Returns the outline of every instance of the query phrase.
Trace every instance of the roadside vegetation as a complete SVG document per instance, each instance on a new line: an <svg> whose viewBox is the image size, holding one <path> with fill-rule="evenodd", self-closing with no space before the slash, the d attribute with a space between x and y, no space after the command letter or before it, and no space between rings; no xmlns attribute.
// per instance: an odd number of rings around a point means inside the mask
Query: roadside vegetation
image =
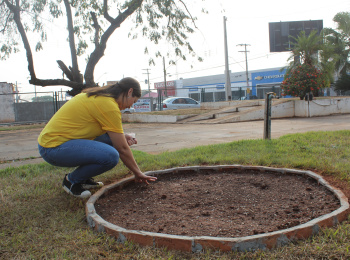
<svg viewBox="0 0 350 260"><path fill-rule="evenodd" d="M320 234L309 239L292 244L266 252L261 251L238 253L225 253L210 251L196 254L171 251L149 247L141 247L132 243L121 245L115 239L104 234L97 233L88 227L85 216L85 201L67 195L61 188L62 177L71 170L55 167L45 163L34 165L28 165L16 168L11 167L0 171L0 259L152 259L337 259L350 259L350 219L333 228L322 230ZM344 193L349 194L350 148L350 131L337 131L333 132L311 132L303 134L292 134L268 141L264 140L243 140L224 144L201 146L194 148L152 155L138 151L133 151L135 157L143 171L157 170L188 165L207 165L230 164L255 165L313 170L332 182L334 186L343 188ZM127 168L121 164L112 170L96 178L108 184L129 175Z"/></svg>
<svg viewBox="0 0 350 260"><path fill-rule="evenodd" d="M39 129L44 127L46 125L43 123L40 123L36 124L20 125L12 125L0 126L0 131L11 131L20 130L35 129Z"/></svg>

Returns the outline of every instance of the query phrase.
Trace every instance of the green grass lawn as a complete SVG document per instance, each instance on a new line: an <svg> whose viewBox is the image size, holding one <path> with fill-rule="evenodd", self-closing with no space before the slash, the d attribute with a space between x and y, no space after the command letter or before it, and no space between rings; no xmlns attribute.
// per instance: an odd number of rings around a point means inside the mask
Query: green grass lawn
<svg viewBox="0 0 350 260"><path fill-rule="evenodd" d="M0 171L0 259L148 259L333 259L350 259L350 219L335 228L325 229L317 236L269 251L261 251L241 253L225 253L210 251L194 254L140 246L130 243L122 245L117 243L115 239L104 234L97 233L88 227L85 216L85 201L67 195L61 187L63 176L71 169L54 167L46 163L34 165L28 165L16 168L8 168ZM304 134L292 134L268 141L264 140L245 140L225 144L205 146L153 155L138 151L134 151L136 160L143 171L156 170L189 165L207 165L230 164L255 165L313 170L324 176L333 176L346 185L349 185L350 155L350 131L338 131L334 132L311 132ZM108 184L128 175L128 169L121 164L112 170L96 178Z"/></svg>

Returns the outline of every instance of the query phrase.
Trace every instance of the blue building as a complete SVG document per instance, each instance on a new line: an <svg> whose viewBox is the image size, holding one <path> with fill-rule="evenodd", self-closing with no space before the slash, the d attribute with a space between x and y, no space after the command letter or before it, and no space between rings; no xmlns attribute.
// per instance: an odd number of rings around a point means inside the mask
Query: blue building
<svg viewBox="0 0 350 260"><path fill-rule="evenodd" d="M246 71L230 73L232 100L255 98L263 99L266 92L274 92L277 96L281 97L281 90L280 86L284 78L285 70L280 71L283 68L270 68L272 69L267 69L251 71L248 74L248 84L247 86ZM218 74L220 75L215 75L200 77L177 80L176 85L176 96L188 96L203 102L210 102L225 101L225 74Z"/></svg>

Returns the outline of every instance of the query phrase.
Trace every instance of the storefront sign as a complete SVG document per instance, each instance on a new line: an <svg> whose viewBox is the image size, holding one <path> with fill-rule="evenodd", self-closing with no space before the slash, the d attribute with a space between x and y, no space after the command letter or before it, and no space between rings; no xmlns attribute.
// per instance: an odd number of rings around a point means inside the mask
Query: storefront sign
<svg viewBox="0 0 350 260"><path fill-rule="evenodd" d="M151 110L151 99L139 99L133 106L135 110L135 112L150 112Z"/></svg>
<svg viewBox="0 0 350 260"><path fill-rule="evenodd" d="M262 84L276 83L280 83L283 81L285 74L285 70L281 71L277 70L273 70L271 71L267 71L252 73L252 85L254 86Z"/></svg>
<svg viewBox="0 0 350 260"><path fill-rule="evenodd" d="M164 84L165 86L164 82L157 82L159 83L154 83L155 90L156 89L164 89ZM166 84L167 88L171 88L171 89L175 88L175 81L167 81Z"/></svg>

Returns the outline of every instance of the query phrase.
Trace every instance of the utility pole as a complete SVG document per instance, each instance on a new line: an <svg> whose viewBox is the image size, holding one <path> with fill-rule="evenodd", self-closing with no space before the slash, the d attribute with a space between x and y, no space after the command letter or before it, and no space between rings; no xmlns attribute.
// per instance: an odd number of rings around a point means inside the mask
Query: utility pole
<svg viewBox="0 0 350 260"><path fill-rule="evenodd" d="M15 90L16 92L16 103L19 103L19 97L18 93L19 89L18 91L18 85L16 80Z"/></svg>
<svg viewBox="0 0 350 260"><path fill-rule="evenodd" d="M165 62L165 58L163 55L163 65L164 79L165 92L164 93L165 97L167 97L167 88L166 75Z"/></svg>
<svg viewBox="0 0 350 260"><path fill-rule="evenodd" d="M228 59L228 53L227 40L226 23L227 19L224 15L223 19L224 25L224 37L225 63L225 79L226 77L225 84L225 91L226 101L228 101L232 100L231 85L230 79L230 75Z"/></svg>
<svg viewBox="0 0 350 260"><path fill-rule="evenodd" d="M150 72L149 74L149 69L142 69L147 71L148 72L142 74L147 74L148 77L147 81L148 85L148 90L150 93L150 83L149 78Z"/></svg>
<svg viewBox="0 0 350 260"><path fill-rule="evenodd" d="M245 52L246 69L246 82L247 88L249 87L249 83L248 70L247 54L247 52L250 52L248 51L247 50L247 46L251 46L248 44L239 44L236 46L244 46L245 48L245 50L243 51L238 51L241 52Z"/></svg>

